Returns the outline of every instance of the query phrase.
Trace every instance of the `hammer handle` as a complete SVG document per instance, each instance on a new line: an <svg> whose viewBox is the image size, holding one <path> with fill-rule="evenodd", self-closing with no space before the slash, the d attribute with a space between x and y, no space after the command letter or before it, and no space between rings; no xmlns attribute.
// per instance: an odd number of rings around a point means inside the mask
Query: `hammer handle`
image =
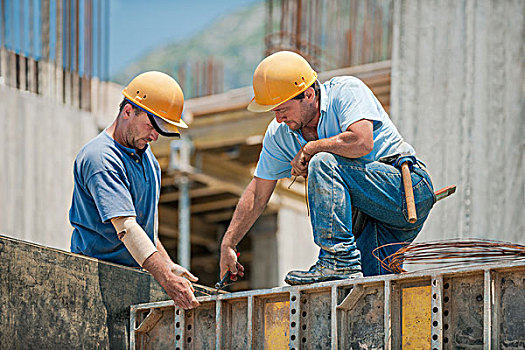
<svg viewBox="0 0 525 350"><path fill-rule="evenodd" d="M414 223L417 221L417 217L415 204L412 185L410 170L407 162L404 162L401 167L402 177L405 193L406 202L407 206L408 218L410 223Z"/></svg>

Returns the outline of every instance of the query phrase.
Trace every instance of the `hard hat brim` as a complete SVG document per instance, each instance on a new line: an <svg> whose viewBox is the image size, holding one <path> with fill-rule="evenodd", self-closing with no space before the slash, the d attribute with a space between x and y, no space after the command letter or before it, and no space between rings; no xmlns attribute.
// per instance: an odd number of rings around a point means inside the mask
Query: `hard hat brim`
<svg viewBox="0 0 525 350"><path fill-rule="evenodd" d="M283 101L279 103L271 105L264 105L258 104L255 100L255 98L252 98L251 102L248 104L247 109L252 112L268 112L282 104L287 101Z"/></svg>
<svg viewBox="0 0 525 350"><path fill-rule="evenodd" d="M157 132L161 135L168 137L180 137L180 135L179 131L177 127L171 123L167 122L164 118L159 117L150 113L147 114L152 125Z"/></svg>
<svg viewBox="0 0 525 350"><path fill-rule="evenodd" d="M141 103L138 102L129 97L129 95L124 91L123 90L123 94L127 101L136 107L140 108L140 109L157 117L161 119L165 122L174 126L182 128L188 128L188 125L181 119L178 121L173 121L166 118L160 116L151 109Z"/></svg>
<svg viewBox="0 0 525 350"><path fill-rule="evenodd" d="M180 137L180 134L178 128L188 128L188 125L181 119L177 122L158 116L149 109L134 101L129 100L126 96L128 102L142 110L147 114L150 121L155 130L161 135L168 137Z"/></svg>

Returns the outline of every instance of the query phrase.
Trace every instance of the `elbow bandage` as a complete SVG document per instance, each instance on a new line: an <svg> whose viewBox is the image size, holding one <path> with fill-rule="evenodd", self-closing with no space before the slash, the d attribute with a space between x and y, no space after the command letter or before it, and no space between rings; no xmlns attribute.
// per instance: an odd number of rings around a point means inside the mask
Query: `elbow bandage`
<svg viewBox="0 0 525 350"><path fill-rule="evenodd" d="M135 259L141 267L145 260L158 250L139 224L136 221L135 217L119 217L111 219L111 221L117 232L119 238L124 244L134 259Z"/></svg>

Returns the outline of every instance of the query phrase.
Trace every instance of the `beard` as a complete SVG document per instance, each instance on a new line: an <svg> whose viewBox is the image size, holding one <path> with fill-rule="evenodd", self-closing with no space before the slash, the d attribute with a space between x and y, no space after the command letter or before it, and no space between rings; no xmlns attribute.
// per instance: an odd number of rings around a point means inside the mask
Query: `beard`
<svg viewBox="0 0 525 350"><path fill-rule="evenodd" d="M138 130L133 126L129 128L128 128L125 139L126 145L123 145L128 148L132 148L137 150L141 150L145 148L149 141L141 138L137 138L136 135L138 134Z"/></svg>
<svg viewBox="0 0 525 350"><path fill-rule="evenodd" d="M300 126L294 130L296 130L307 126L316 116L318 111L317 109L317 105L314 101L314 103L304 103L305 100L302 100L300 106L301 123L296 125Z"/></svg>

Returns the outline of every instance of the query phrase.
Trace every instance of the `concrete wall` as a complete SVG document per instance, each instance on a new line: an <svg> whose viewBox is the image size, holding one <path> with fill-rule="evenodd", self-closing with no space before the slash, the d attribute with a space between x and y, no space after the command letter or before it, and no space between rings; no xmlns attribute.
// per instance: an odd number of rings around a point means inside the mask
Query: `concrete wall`
<svg viewBox="0 0 525 350"><path fill-rule="evenodd" d="M279 263L277 274L277 285L285 285L284 278L290 270L308 270L317 260L319 249L314 243L312 229L309 216L307 216L307 209L304 202L286 201L284 199L277 218L278 228L276 235Z"/></svg>
<svg viewBox="0 0 525 350"><path fill-rule="evenodd" d="M524 231L525 227L525 49L525 0L475 0L422 1L396 0L394 4L394 49L393 54L391 111L392 119L408 142L414 145L419 156L426 162L433 177L436 189L456 183L458 188L456 195L437 203L418 241L460 237L477 237L525 243Z"/></svg>
<svg viewBox="0 0 525 350"><path fill-rule="evenodd" d="M72 165L77 152L86 142L98 133L94 115L66 106L37 95L0 85L0 158L0 233L53 247L69 250L71 229L68 218L68 214L73 186L72 173Z"/></svg>
<svg viewBox="0 0 525 350"><path fill-rule="evenodd" d="M129 349L129 321L131 305L169 299L159 284L147 273L101 261L0 236L0 346L3 349Z"/></svg>

